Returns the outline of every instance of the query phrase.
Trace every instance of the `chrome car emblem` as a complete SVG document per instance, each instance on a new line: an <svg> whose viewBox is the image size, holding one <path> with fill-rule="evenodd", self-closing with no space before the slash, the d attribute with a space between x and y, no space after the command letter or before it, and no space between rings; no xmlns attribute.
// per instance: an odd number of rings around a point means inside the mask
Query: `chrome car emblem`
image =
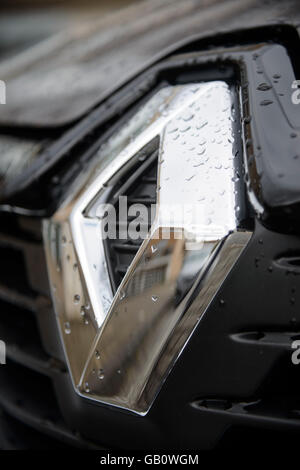
<svg viewBox="0 0 300 470"><path fill-rule="evenodd" d="M232 121L232 96L228 85L220 80L206 83L167 87L161 90L152 98L100 149L87 173L74 183L65 202L52 218L44 221L44 236L54 304L62 339L75 388L83 396L141 414L147 413L168 374L216 293L250 238L251 233L239 229L244 213L243 183L239 176L240 156L235 156L234 143L236 138ZM157 202L154 222L114 296L107 267L103 241L101 237L103 222L99 209L112 182L141 149L156 138L159 140Z"/></svg>

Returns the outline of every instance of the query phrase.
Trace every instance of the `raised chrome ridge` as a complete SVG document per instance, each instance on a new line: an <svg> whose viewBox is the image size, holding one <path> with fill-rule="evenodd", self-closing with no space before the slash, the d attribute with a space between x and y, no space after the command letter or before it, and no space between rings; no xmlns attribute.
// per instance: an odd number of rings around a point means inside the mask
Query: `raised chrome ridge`
<svg viewBox="0 0 300 470"><path fill-rule="evenodd" d="M144 415L148 412L165 379L205 311L251 236L250 232L239 231L239 220L243 218L244 202L237 170L238 163L233 151L234 136L232 124L230 89L225 82L215 82L169 87L161 90L141 108L134 117L99 150L88 172L73 184L64 203L50 220L44 220L44 238L55 309L68 363L75 388L80 395ZM112 179L131 161L143 147L159 135L160 139L157 204L155 221L114 297L106 265L103 243L100 238L102 220L98 217L95 208L103 199Z"/></svg>

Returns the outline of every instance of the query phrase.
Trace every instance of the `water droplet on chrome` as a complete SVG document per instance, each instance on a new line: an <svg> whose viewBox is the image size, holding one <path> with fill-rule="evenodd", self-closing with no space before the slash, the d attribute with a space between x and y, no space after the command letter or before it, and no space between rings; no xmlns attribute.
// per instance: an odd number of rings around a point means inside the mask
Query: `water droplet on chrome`
<svg viewBox="0 0 300 470"><path fill-rule="evenodd" d="M81 317L82 316L84 316L86 312L85 313L85 309L83 305L80 310Z"/></svg>
<svg viewBox="0 0 300 470"><path fill-rule="evenodd" d="M269 84L265 83L260 83L257 88L257 90L262 91L266 91L272 88Z"/></svg>
<svg viewBox="0 0 300 470"><path fill-rule="evenodd" d="M178 127L173 127L169 129L168 130L168 134L170 134L174 133L178 131Z"/></svg>
<svg viewBox="0 0 300 470"><path fill-rule="evenodd" d="M204 121L202 122L197 125L196 126L197 129L199 130L206 126L208 123L208 121Z"/></svg>
<svg viewBox="0 0 300 470"><path fill-rule="evenodd" d="M70 324L69 322L65 322L64 324L64 328L65 334L69 334L71 333L71 329Z"/></svg>
<svg viewBox="0 0 300 470"><path fill-rule="evenodd" d="M97 349L95 352L95 356L98 361L100 358L100 353Z"/></svg>
<svg viewBox="0 0 300 470"><path fill-rule="evenodd" d="M187 122L193 119L194 116L195 115L187 110L186 112L182 113L182 120Z"/></svg>
<svg viewBox="0 0 300 470"><path fill-rule="evenodd" d="M126 295L124 291L120 291L119 297L121 301L122 300L124 299Z"/></svg>
<svg viewBox="0 0 300 470"><path fill-rule="evenodd" d="M260 102L260 105L263 106L267 106L273 103L273 101L271 100L264 100Z"/></svg>

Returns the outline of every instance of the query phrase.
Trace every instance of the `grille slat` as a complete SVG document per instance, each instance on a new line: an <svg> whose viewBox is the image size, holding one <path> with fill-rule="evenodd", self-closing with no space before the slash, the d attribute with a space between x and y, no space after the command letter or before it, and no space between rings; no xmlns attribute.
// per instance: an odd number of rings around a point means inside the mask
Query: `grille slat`
<svg viewBox="0 0 300 470"><path fill-rule="evenodd" d="M56 440L35 430L34 428L28 426L5 411L0 409L0 440L2 449L9 450L22 450L35 449L37 448L41 450L48 449L51 442L51 449L59 449L63 447L63 444L61 444Z"/></svg>
<svg viewBox="0 0 300 470"><path fill-rule="evenodd" d="M56 400L51 381L47 377L42 377L37 373L30 371L23 367L10 363L6 366L3 384L0 389L0 405L7 413L23 423L46 435L53 437L63 443L78 447L88 447L93 448L93 444L88 444L77 435L69 430L63 421L57 405Z"/></svg>
<svg viewBox="0 0 300 470"><path fill-rule="evenodd" d="M9 303L31 311L36 312L37 311L37 307L36 302L34 298L31 298L15 290L4 285L0 284L0 299Z"/></svg>
<svg viewBox="0 0 300 470"><path fill-rule="evenodd" d="M119 221L118 202L120 196L127 196L128 210L135 204L143 204L147 209L148 215L147 220L143 220L141 216L138 224L141 230L149 232L151 225L151 206L156 205L157 179L158 155L159 139L157 138L140 151L143 157L142 161L137 157L135 164L122 174L113 190L113 193L107 202L114 204L116 211L117 221L116 219L117 240L106 240L105 245L107 262L114 291L116 291L133 260L143 241L142 236L135 240L127 239L122 239L118 237L119 230L124 230L124 227L128 228L129 223L137 218L129 215L126 221Z"/></svg>
<svg viewBox="0 0 300 470"><path fill-rule="evenodd" d="M112 246L116 251L127 252L135 253L138 251L139 247L139 245L132 245L128 243L123 243L125 244L119 243L113 243Z"/></svg>
<svg viewBox="0 0 300 470"><path fill-rule="evenodd" d="M153 198L145 196L143 197L136 197L128 198L128 203L129 205L136 204L143 204L148 206L156 203L156 198Z"/></svg>
<svg viewBox="0 0 300 470"><path fill-rule="evenodd" d="M52 377L54 374L65 371L64 365L57 360L55 360L46 355L43 350L37 348L33 346L27 349L14 345L8 344L6 349L7 357L11 360L17 363L42 374Z"/></svg>
<svg viewBox="0 0 300 470"><path fill-rule="evenodd" d="M23 363L34 369L37 368L43 369L41 365L45 365L49 361L49 357L44 352L41 345L36 323L32 313L24 310L19 310L8 304L2 302L0 305L1 312L0 331L1 338L5 339L7 357L13 359L17 362Z"/></svg>
<svg viewBox="0 0 300 470"><path fill-rule="evenodd" d="M120 274L123 275L125 275L127 271L128 268L127 265L118 265L120 266L116 266L115 271Z"/></svg>

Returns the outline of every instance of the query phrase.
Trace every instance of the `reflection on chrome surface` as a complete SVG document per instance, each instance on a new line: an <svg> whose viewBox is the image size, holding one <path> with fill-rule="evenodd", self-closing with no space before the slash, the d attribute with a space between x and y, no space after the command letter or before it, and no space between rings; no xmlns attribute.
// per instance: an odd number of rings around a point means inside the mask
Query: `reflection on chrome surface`
<svg viewBox="0 0 300 470"><path fill-rule="evenodd" d="M51 219L43 222L49 274L52 284L53 299L68 363L78 394L142 414L147 412L173 364L228 273L248 241L251 234L239 230L239 221L245 216L243 194L237 171L238 162L233 149L235 136L232 129L231 97L228 85L222 81L170 87L161 90L121 129L99 150L88 173L74 182L63 205ZM113 297L101 234L102 222L97 210L117 176L145 145L152 141L159 136L159 151L156 216L149 234L138 251L117 292Z"/></svg>
<svg viewBox="0 0 300 470"><path fill-rule="evenodd" d="M204 242L198 253L186 251L184 239L176 239L176 232L172 233L171 238L166 244L162 237L162 231L159 229L159 241L157 235L143 246L135 263L132 267L115 300L109 316L99 334L90 355L87 367L81 383L82 391L99 398L103 401L112 404L144 414L150 407L167 373L194 329L212 298L246 244L250 234L246 232L237 232L231 235L224 241ZM194 256L198 262L198 270L191 275L188 269L194 262ZM151 249L155 245L155 252Z"/></svg>

